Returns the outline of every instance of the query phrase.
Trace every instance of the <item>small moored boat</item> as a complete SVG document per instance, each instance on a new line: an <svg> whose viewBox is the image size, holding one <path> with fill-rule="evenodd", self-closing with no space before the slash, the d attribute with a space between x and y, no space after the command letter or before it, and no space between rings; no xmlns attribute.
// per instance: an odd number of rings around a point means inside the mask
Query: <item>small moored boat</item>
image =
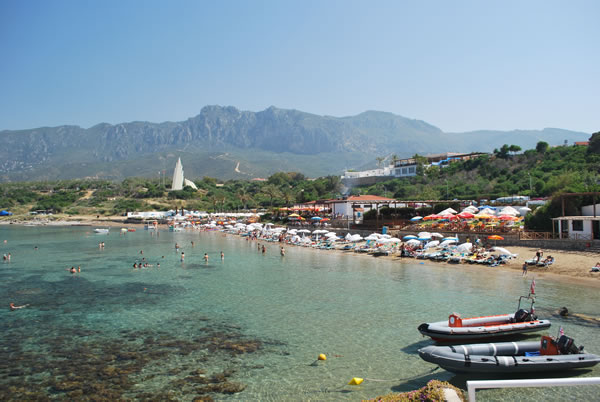
<svg viewBox="0 0 600 402"><path fill-rule="evenodd" d="M550 336L543 336L541 341L508 342L476 344L449 346L429 346L418 350L420 357L425 361L436 364L449 371L461 373L511 373L542 372L586 368L594 366L600 362L600 356L583 352L583 347L576 348L572 338L563 335L556 341Z"/></svg>
<svg viewBox="0 0 600 402"><path fill-rule="evenodd" d="M551 323L547 320L539 320L533 311L534 298L530 295L528 296L520 296L518 308L516 313L508 314L467 318L461 318L459 314L454 313L450 315L448 321L443 321L431 323L423 323L418 328L419 332L425 336L430 336L433 340L442 342L473 340L520 334L542 330L550 327ZM521 302L524 298L531 301L531 305L529 311L521 308Z"/></svg>
<svg viewBox="0 0 600 402"><path fill-rule="evenodd" d="M109 233L109 229L105 228L95 228L94 231L95 233L100 234L107 234Z"/></svg>

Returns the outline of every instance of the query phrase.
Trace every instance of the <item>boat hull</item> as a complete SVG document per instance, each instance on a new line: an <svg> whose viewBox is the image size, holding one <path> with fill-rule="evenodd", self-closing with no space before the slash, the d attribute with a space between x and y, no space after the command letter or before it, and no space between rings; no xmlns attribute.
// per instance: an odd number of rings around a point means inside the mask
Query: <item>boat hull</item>
<svg viewBox="0 0 600 402"><path fill-rule="evenodd" d="M443 321L431 323L423 323L418 328L419 332L425 336L429 336L434 340L440 342L458 342L503 337L527 333L534 332L549 328L552 324L547 320L539 320L520 322L514 322L514 314L501 315L463 319L462 326L455 327L451 327L448 321Z"/></svg>
<svg viewBox="0 0 600 402"><path fill-rule="evenodd" d="M446 346L433 345L418 350L419 355L423 360L438 365L446 370L458 373L520 373L557 371L588 368L600 363L600 356L587 353L559 355L545 355L531 356L525 355L526 352L533 353L540 351L540 341L529 341L525 342L511 342Z"/></svg>

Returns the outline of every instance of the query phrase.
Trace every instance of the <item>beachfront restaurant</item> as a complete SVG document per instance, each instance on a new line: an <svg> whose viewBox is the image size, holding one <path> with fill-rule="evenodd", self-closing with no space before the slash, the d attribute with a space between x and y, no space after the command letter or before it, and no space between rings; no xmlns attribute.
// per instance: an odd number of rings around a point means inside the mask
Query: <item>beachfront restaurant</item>
<svg viewBox="0 0 600 402"><path fill-rule="evenodd" d="M359 196L348 196L347 198L330 200L326 202L330 205L333 216L340 217L344 219L352 218L353 222L357 224L362 222L364 214L370 210L375 209L379 210L383 206L391 206L396 204L396 200L384 197L373 195L361 195Z"/></svg>

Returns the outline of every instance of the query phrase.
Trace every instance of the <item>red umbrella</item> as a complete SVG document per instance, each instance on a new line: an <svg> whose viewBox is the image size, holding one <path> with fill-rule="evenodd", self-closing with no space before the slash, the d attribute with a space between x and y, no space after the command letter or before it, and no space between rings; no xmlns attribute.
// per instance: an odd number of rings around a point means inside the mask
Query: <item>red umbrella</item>
<svg viewBox="0 0 600 402"><path fill-rule="evenodd" d="M517 220L518 218L508 215L503 215L499 216L499 219L502 220L507 220L505 221L512 220Z"/></svg>
<svg viewBox="0 0 600 402"><path fill-rule="evenodd" d="M463 219L470 219L474 217L474 214L473 214L469 212L462 212L457 215L457 216Z"/></svg>

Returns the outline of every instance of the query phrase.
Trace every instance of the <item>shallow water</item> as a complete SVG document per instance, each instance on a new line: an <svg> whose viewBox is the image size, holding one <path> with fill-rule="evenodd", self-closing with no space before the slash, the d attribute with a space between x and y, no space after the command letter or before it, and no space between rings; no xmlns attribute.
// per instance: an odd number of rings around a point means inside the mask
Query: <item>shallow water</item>
<svg viewBox="0 0 600 402"><path fill-rule="evenodd" d="M456 376L421 360L415 350L431 343L415 330L421 322L443 320L454 310L464 316L507 313L516 310L518 296L528 293L531 277L524 279L518 271L502 271L487 267L421 263L286 246L286 257L280 257L277 243L266 243L267 253L257 251L257 243L215 232L160 232L159 237L141 229L121 236L115 227L108 236L94 234L91 228L27 227L0 226L0 254L11 252L12 262L0 265L4 279L0 285L1 303L32 304L27 308L12 313L8 308L1 310L0 400L41 398L76 399L84 393L112 399L122 398L191 400L206 393L216 399L253 400L354 400L419 388L432 379L447 380L464 389L465 377ZM556 316L555 309L566 305L571 311L599 318L600 296L595 288L537 279L537 314L552 321L552 335L561 327L589 352L600 353L597 323ZM479 400L598 400L599 387L478 391ZM153 267L133 270L132 265L144 257ZM346 385L352 377L366 378L360 388ZM600 367L575 374L600 377ZM177 242L185 253L185 263L174 249ZM66 269L80 265L83 272L73 275ZM315 361L321 352L327 355L327 361ZM202 260L206 251L209 261Z"/></svg>

